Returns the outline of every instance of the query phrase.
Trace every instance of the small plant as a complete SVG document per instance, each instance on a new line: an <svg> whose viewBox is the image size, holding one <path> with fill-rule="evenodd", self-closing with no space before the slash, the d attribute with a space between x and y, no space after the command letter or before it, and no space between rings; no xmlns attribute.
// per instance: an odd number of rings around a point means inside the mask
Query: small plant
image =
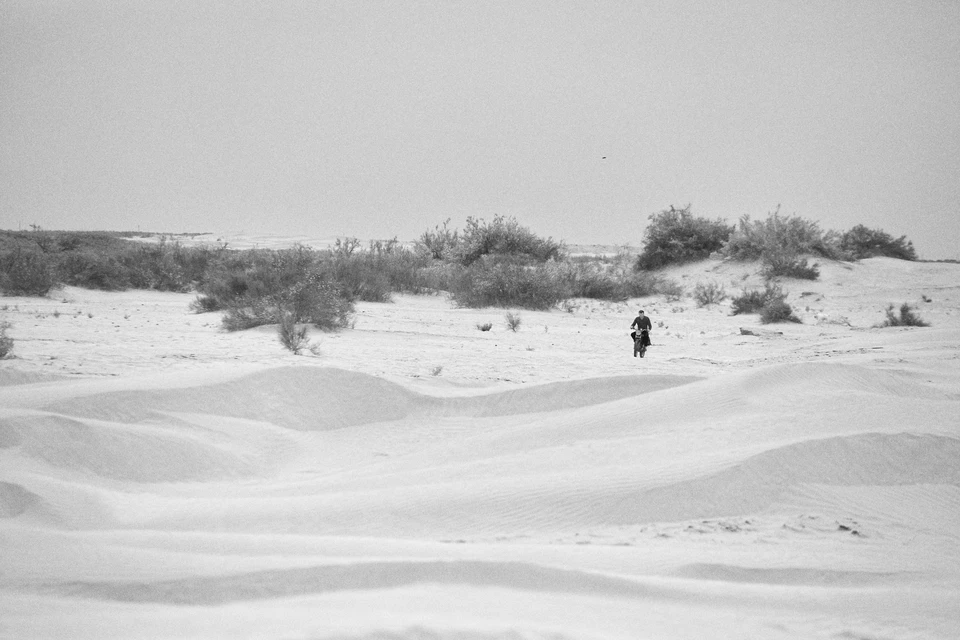
<svg viewBox="0 0 960 640"><path fill-rule="evenodd" d="M212 312L220 310L221 306L217 298L207 295L198 295L189 305L189 310L194 313L198 314Z"/></svg>
<svg viewBox="0 0 960 640"><path fill-rule="evenodd" d="M295 355L300 355L303 350L309 347L308 329L306 325L297 327L294 314L287 312L281 312L278 325L278 334L281 344Z"/></svg>
<svg viewBox="0 0 960 640"><path fill-rule="evenodd" d="M930 325L912 312L913 310L907 303L903 303L899 309L899 318L894 311L894 305L890 304L886 310L886 319L879 327L906 326L910 326L925 327Z"/></svg>
<svg viewBox="0 0 960 640"><path fill-rule="evenodd" d="M697 283L694 289L693 296L699 307L703 307L713 304L717 304L727 298L726 292L723 286L711 281L710 283Z"/></svg>
<svg viewBox="0 0 960 640"><path fill-rule="evenodd" d="M788 322L801 323L800 319L794 315L792 308L784 299L776 299L768 302L762 309L760 313L760 319L763 324Z"/></svg>
<svg viewBox="0 0 960 640"><path fill-rule="evenodd" d="M491 330L493 325L489 322L485 322L487 323L479 323L476 325L479 330L485 332L489 331Z"/></svg>
<svg viewBox="0 0 960 640"><path fill-rule="evenodd" d="M58 318L60 317L61 313L58 309L57 309L52 312L53 317Z"/></svg>
<svg viewBox="0 0 960 640"><path fill-rule="evenodd" d="M12 352L14 345L13 339L7 335L7 330L11 327L10 323L4 321L0 323L0 359L8 358Z"/></svg>
<svg viewBox="0 0 960 640"><path fill-rule="evenodd" d="M443 365L439 365L435 367L431 370L431 375L436 377L440 375L443 369Z"/></svg>
<svg viewBox="0 0 960 640"><path fill-rule="evenodd" d="M517 332L521 324L521 318L519 314L514 314L513 312L509 312L505 314L505 318L507 326L512 332Z"/></svg>

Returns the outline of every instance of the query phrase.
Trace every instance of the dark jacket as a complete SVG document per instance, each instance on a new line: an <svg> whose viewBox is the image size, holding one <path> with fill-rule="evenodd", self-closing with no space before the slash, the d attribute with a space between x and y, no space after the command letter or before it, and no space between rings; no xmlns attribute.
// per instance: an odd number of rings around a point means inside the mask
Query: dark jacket
<svg viewBox="0 0 960 640"><path fill-rule="evenodd" d="M637 316L631 325L631 328L635 328L639 330L647 329L648 331L652 329L652 324L650 318L646 316Z"/></svg>

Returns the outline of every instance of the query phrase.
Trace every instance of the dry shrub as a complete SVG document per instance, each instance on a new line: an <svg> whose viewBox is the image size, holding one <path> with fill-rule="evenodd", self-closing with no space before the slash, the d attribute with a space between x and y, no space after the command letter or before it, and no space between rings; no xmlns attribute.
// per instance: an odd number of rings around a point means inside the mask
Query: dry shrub
<svg viewBox="0 0 960 640"><path fill-rule="evenodd" d="M14 345L14 341L11 337L7 335L7 331L11 326L9 322L3 321L0 324L0 359L6 358L12 354Z"/></svg>
<svg viewBox="0 0 960 640"><path fill-rule="evenodd" d="M772 302L785 299L787 295L778 284L771 283L767 283L763 290L744 290L741 295L732 299L732 315L755 313L760 313L765 306Z"/></svg>
<svg viewBox="0 0 960 640"><path fill-rule="evenodd" d="M899 317L894 311L895 306L891 303L885 311L886 315L885 321L879 327L908 326L925 327L930 325L914 313L908 303L903 303L899 309Z"/></svg>
<svg viewBox="0 0 960 640"><path fill-rule="evenodd" d="M697 303L698 307L702 307L721 302L728 297L725 288L715 282L703 283L698 282L695 286L693 294L693 298Z"/></svg>

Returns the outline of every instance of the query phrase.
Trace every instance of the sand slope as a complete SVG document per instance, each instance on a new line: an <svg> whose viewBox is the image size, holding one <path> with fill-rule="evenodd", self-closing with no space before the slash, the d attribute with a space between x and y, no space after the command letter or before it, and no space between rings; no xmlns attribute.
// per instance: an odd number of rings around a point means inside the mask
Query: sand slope
<svg viewBox="0 0 960 640"><path fill-rule="evenodd" d="M703 638L954 638L960 631L960 282L956 266L873 260L854 265L828 264L819 283L788 283L806 321L761 337L743 336L739 326L756 326L756 317L731 317L727 306L703 308L653 299L612 306L583 301L575 312L525 313L522 331L476 332L475 323L503 311L454 309L442 298L399 297L393 305L362 305L356 329L322 339L319 357L284 354L269 329L223 335L210 317L188 314L189 296L136 292L118 294L65 290L66 302L13 299L18 357L0 365L0 636L14 638ZM933 328L875 330L863 318L922 290L932 301L919 308ZM624 329L641 303L658 323L648 359L633 359ZM677 279L743 281L744 265L710 262L675 270ZM43 306L78 305L93 314L54 315Z"/></svg>

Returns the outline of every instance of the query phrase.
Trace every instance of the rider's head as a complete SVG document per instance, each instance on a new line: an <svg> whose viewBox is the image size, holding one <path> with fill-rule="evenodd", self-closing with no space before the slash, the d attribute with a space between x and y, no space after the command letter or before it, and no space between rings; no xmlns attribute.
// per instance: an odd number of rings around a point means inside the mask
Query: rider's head
<svg viewBox="0 0 960 640"><path fill-rule="evenodd" d="M643 310L639 310L639 315L644 315L644 311Z"/></svg>

